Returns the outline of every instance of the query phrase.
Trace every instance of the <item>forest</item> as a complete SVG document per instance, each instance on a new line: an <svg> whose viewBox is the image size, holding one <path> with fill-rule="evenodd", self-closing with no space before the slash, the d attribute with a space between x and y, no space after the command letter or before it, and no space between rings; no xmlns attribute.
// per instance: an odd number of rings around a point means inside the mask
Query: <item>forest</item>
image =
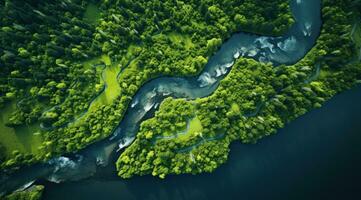
<svg viewBox="0 0 361 200"><path fill-rule="evenodd" d="M246 0L239 1L191 1L186 3L181 1L107 1L98 3L97 9L88 10L90 4L86 1L29 1L4 1L1 7L1 77L6 77L1 80L0 101L3 108L12 107L3 125L5 130L9 127L16 130L30 129L30 134L39 134L41 138L41 146L33 147L15 149L6 145L7 141L3 139L1 168L9 170L24 165L47 160L56 155L73 152L110 135L122 118L129 103L137 90L146 82L156 77L168 75L191 76L200 72L208 59L231 34L240 30L257 33L280 34L286 30L294 23L286 0L267 2L267 6L261 7L257 6L261 1ZM102 75L104 67L116 69L119 88L112 101L91 106L90 103L104 90L105 84ZM107 62L103 61L104 56L109 58Z"/></svg>
<svg viewBox="0 0 361 200"><path fill-rule="evenodd" d="M231 35L240 31L269 36L281 36L295 23L287 0L264 1L260 0L192 0L186 1L156 0L140 1L120 0L89 1L81 0L62 1L36 0L2 0L0 6L0 172L9 174L25 166L46 161L56 156L73 153L110 136L119 124L136 92L146 83L158 77L167 76L189 77L199 75L211 57ZM321 107L323 103L335 95L360 83L361 77L360 49L361 45L361 35L355 34L355 28L360 22L361 1L348 0L322 0L322 29L315 46L304 58L295 64L274 67L271 63L264 63L248 58L238 58L231 71L211 96L192 100L167 98L163 101L153 117L143 122L134 142L121 153L116 163L119 177L128 178L138 175L151 175L163 178L170 174L196 174L213 171L227 161L230 144L235 141L243 143L255 143L262 138L274 134L288 123L309 111ZM43 190L43 186L33 186L29 191L13 193L5 199L39 199Z"/></svg>
<svg viewBox="0 0 361 200"><path fill-rule="evenodd" d="M122 153L117 162L119 176L129 178L135 175L143 175L150 174L164 178L169 174L212 172L220 165L226 162L229 152L229 146L232 141L239 141L243 143L256 143L259 139L275 133L286 124L310 110L321 107L324 102L336 94L350 88L361 81L361 65L359 61L359 43L355 42L354 34L350 38L355 20L359 20L359 12L351 8L360 8L360 4L352 1L333 1L323 0L323 28L316 45L301 61L291 66L279 66L275 68L270 65L257 62L252 59L239 58L230 74L222 81L220 86L213 95L206 98L190 101L175 99L168 99L162 103L154 118L148 120L143 123L134 143ZM172 134L179 130L185 129L187 122L187 118L197 117L201 121L202 131L198 133L189 134L185 141L184 136L170 139L158 139L155 146L152 138ZM348 6L353 3L356 7Z"/></svg>

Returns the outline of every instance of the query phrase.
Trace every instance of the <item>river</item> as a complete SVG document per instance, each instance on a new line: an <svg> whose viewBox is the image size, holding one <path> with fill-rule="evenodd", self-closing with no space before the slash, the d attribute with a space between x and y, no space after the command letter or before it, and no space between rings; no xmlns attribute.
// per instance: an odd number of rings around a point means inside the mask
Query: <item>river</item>
<svg viewBox="0 0 361 200"><path fill-rule="evenodd" d="M79 200L84 199L88 200L105 199L154 199L165 200L172 199L176 200L249 199L345 199L361 199L360 186L361 170L361 122L361 84L356 87L336 96L325 104L321 109L314 110L297 119L282 129L275 135L266 138L255 144L242 144L238 142L232 145L228 162L211 174L171 176L167 176L165 180L149 176L133 178L129 180L121 180L115 174L115 167L111 165L101 170L91 178L80 181L57 184L46 182L46 189L44 195L44 200Z"/></svg>
<svg viewBox="0 0 361 200"><path fill-rule="evenodd" d="M52 159L48 162L38 164L25 168L10 176L2 177L0 181L0 192L9 192L29 182L39 179L57 183L71 181L77 181L102 174L114 173L114 158L120 154L115 151L126 147L133 141L141 122L150 117L158 107L160 102L167 97L194 99L209 96L218 87L219 83L229 72L235 60L240 56L253 58L262 62L271 62L275 65L297 63L313 47L321 29L320 0L291 0L290 5L296 22L285 35L278 37L269 37L239 32L223 43L220 49L209 61L204 70L199 76L190 78L174 77L161 77L144 84L134 97L123 119L112 136L96 143L75 154L66 155ZM163 183L153 179L148 183L148 177L139 182L139 187L143 188L142 184L155 184L151 188L178 178L169 178ZM123 181L118 178L110 188L115 187L120 184L130 188L133 181ZM232 147L232 155L244 150ZM254 155L245 151L242 155L249 159ZM197 179L201 179L211 175L201 175ZM246 173L240 168L238 174ZM74 182L81 187L83 182ZM46 183L49 187L54 189L53 185ZM249 148L262 148L255 145ZM236 162L234 158L228 162ZM227 184L219 180L215 180L221 183ZM190 187L189 194L193 193ZM46 195L51 195L50 190ZM135 181L142 178L134 178ZM256 176L253 180L257 180ZM67 193L73 195L74 193Z"/></svg>

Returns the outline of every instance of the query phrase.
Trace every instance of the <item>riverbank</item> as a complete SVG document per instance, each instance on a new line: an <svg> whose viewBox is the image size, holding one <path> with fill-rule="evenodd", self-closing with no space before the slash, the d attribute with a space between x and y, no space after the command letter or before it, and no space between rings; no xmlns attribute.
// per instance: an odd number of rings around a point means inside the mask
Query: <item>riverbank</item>
<svg viewBox="0 0 361 200"><path fill-rule="evenodd" d="M195 104L202 129L208 136L221 133L227 134L224 140L214 141L207 141L198 148L191 149L192 156L166 148L185 147L192 144L178 143L172 147L168 141L155 145L156 153L152 155L148 148L154 148L143 141L133 144L122 153L129 158L118 162L117 166L121 176L127 178L135 174L145 175L150 173L164 178L166 174L179 173L198 173L212 171L226 160L229 151L228 144L239 137L244 142L254 142L263 137L272 134L286 123L303 114L308 110L320 107L323 102L335 94L348 88L355 83L358 75L357 66L348 65L336 70L340 57L336 55L329 60L322 58L326 54L338 54L348 47L348 40L335 40L335 42L344 42L344 46L340 46L335 52L328 52L322 48L333 49L333 43L322 43L326 41L333 41L328 38L331 34L321 34L322 39L306 58L292 66L282 66L274 68L271 63L260 63L251 59L241 58L234 62L240 55L264 62L267 58L276 63L294 63L303 57L313 45L318 35L320 23L319 18L319 8L313 6L313 12L307 9L301 9L296 13L300 14L299 19L309 19L307 13L300 12L307 10L315 20L312 27L305 23L297 24L291 32L283 37L274 38L240 33L225 43L199 76L190 78L177 78L167 77L156 79L147 83L138 91L113 136L76 153L54 158L39 168L34 167L34 171L43 172L36 176L26 174L18 180L10 178L14 183L19 184L28 177L32 176L30 180L41 178L56 182L67 181L74 181L92 176L97 171L108 164L109 156L119 143L120 149L130 144L136 135L142 140L147 127L151 132L153 127L141 125L149 113L157 109L157 105L167 96L178 98L195 99ZM329 72L320 81L316 80L308 83L307 79L316 70L318 61L322 61L322 68ZM143 154L147 154L147 162L141 162L141 153L125 154L137 149L138 144ZM345 17L326 21L328 23L338 22L343 25ZM267 100L265 109L257 109L258 103ZM256 109L257 116L241 117L245 113L251 113ZM179 163L184 164L192 163L191 167L182 168L175 165ZM247 40L240 40L235 45L231 42L243 37ZM186 105L190 103L185 101L180 110ZM234 63L232 71L228 76L228 72ZM135 91L136 87L128 87ZM237 102L238 108L233 105ZM166 122L160 119L159 123ZM141 131L138 135L139 125ZM272 99L268 104L267 99ZM227 75L226 79L222 80Z"/></svg>
<svg viewBox="0 0 361 200"><path fill-rule="evenodd" d="M161 106L155 117L143 123L134 143L123 152L117 162L118 174L123 178L129 178L135 175L143 175L150 174L163 178L169 174L191 173L196 174L213 171L227 161L230 143L239 140L244 143L255 143L267 136L274 134L288 123L313 109L320 108L322 104L336 94L351 87L356 84L360 77L360 63L348 63L359 53L349 36L352 31L352 19L358 15L357 10L351 16L352 10L345 1L334 5L331 1L325 0L322 3L322 18L324 22L320 35L314 47L309 51L304 47L312 43L312 38L316 39L318 35L317 29L320 15L318 2L314 1L291 2L292 8L296 17L296 24L285 37L280 40L285 42L259 36L251 40L251 57L256 60L259 50L257 44L262 43L261 47L271 51L260 55L267 55L267 59L289 63L296 62L296 64L277 66L256 62L250 59L240 58L236 61L230 73L220 84L213 94L193 101L186 101L176 106ZM211 140L193 148L201 138L195 138L191 141L184 143L177 139L166 141L161 140L156 145L152 145L147 135L158 136L177 127L167 125L181 118L174 119L173 115L178 115L190 105L196 106L195 114L201 120L204 138L220 138L220 140ZM210 62L216 66L222 66L226 63L233 65L233 55L243 55L243 48L236 48L241 54L236 53L226 42L219 51ZM204 77L209 86L217 82L210 69L199 76ZM234 111L231 106L236 103L239 107L238 112ZM244 114L255 112L255 116L245 117ZM258 105L264 101L266 105L259 109ZM184 153L178 149L192 150ZM277 47L271 45L276 41ZM216 137L223 134L227 137ZM248 45L246 40L242 45ZM302 58L302 52L307 54ZM201 87L205 81L200 78L202 82Z"/></svg>
<svg viewBox="0 0 361 200"><path fill-rule="evenodd" d="M245 199L315 199L359 199L361 196L359 192L358 184L361 174L358 169L361 168L361 136L359 132L361 125L359 121L361 117L361 105L354 102L361 102L361 84L349 90L337 95L326 103L322 108L312 111L289 124L275 135L266 138L255 144L244 144L236 143L232 145L229 161L211 174L170 176L163 180L149 176L138 177L128 180L121 180L114 174L116 169L111 167L102 170L91 178L82 181L57 184L49 183L45 184L44 200L81 199L95 200L100 198L109 199L147 199L154 198L162 200L183 199L191 200L222 199L229 200L241 197Z"/></svg>
<svg viewBox="0 0 361 200"><path fill-rule="evenodd" d="M270 2L264 2L265 7L258 7L257 2L251 1L245 5L232 2L217 1L208 6L210 11L199 9L198 2L188 2L182 6L177 2L169 1L164 10L157 9L159 1L131 2L121 10L117 5L107 2L98 5L98 10L92 5L82 2L54 3L47 5L40 5L36 10L33 4L22 9L30 11L20 13L28 15L27 19L45 20L44 24L38 23L39 29L27 29L33 22L5 13L13 13L16 7L22 8L22 4L15 2L5 4L3 11L4 15L2 19L9 27L5 27L5 39L1 41L4 47L16 46L15 51L11 48L5 48L6 69L3 76L26 77L28 82L36 85L32 90L32 101L28 101L21 112L17 112L12 121L13 125L40 120L41 111L33 109L37 99L43 99L52 106L61 105L68 93L73 93L72 98L67 98L67 105L46 116L45 120L59 129L48 131L43 131L45 136L41 146L41 155L34 155L28 152L18 155L19 159L6 158L1 164L1 168L7 171L32 163L45 162L54 157L67 153L78 151L109 136L123 118L127 108L135 94L142 86L150 80L161 76L189 76L198 74L203 68L208 58L216 52L217 48L234 33L240 30L276 35L284 33L294 22L287 0L278 0ZM89 114L83 123L73 127L62 126L86 109L93 96L97 95L96 84L98 80L96 74L80 68L80 62L106 54L114 61L122 59L127 53L127 49L135 44L140 46L138 53L142 52L134 65L123 70L118 80L121 90L112 104L104 106ZM10 85L4 80L2 85L8 97L21 98L27 91L20 86ZM34 38L30 37L15 41L12 36L21 38L25 35L30 35L25 31L30 31ZM51 21L58 18L63 22L59 28ZM57 6L62 9L52 12L48 11ZM11 20L17 20L17 24L12 28ZM81 83L81 87L74 87L74 82ZM20 91L18 95L7 91ZM9 99L1 97L0 103ZM16 48L20 51L21 55L17 56ZM173 9L179 5L184 9ZM30 68L22 67L18 62ZM39 59L33 60L34 56ZM143 9L133 9L139 7Z"/></svg>

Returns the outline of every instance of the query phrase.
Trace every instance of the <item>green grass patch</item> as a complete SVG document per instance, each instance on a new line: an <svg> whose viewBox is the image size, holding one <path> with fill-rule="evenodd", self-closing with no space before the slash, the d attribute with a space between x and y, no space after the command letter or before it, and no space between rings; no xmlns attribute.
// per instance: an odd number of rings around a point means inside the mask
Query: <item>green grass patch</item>
<svg viewBox="0 0 361 200"><path fill-rule="evenodd" d="M195 117L188 121L187 128L183 131L179 131L181 132L174 133L175 137L169 138L162 138L166 140L172 139L176 140L180 142L184 142L188 141L193 138L196 137L202 136L202 133L203 129L202 124L198 117ZM169 137L171 135L167 134L162 135L165 137Z"/></svg>
<svg viewBox="0 0 361 200"><path fill-rule="evenodd" d="M106 65L106 67L102 73L102 77L106 85L106 89L105 90L91 105L89 110L91 110L101 105L107 104L111 104L120 93L121 88L117 80L117 76L120 70L120 69L117 63L112 63L109 57L102 55L101 59Z"/></svg>
<svg viewBox="0 0 361 200"><path fill-rule="evenodd" d="M191 120L190 121L189 128L185 134L180 135L177 139L180 140L188 140L189 137L192 137L197 136L202 134L203 129L202 124L198 117L195 117Z"/></svg>
<svg viewBox="0 0 361 200"><path fill-rule="evenodd" d="M5 153L7 158L11 157L13 151L17 150L23 153L30 153L36 155L39 151L38 147L42 144L42 137L40 131L39 124L34 124L29 126L25 125L15 128L10 128L5 125L11 114L16 108L15 101L14 103L9 104L4 108L0 114L0 141L1 145L5 147Z"/></svg>
<svg viewBox="0 0 361 200"><path fill-rule="evenodd" d="M135 56L140 50L140 47L132 45L128 49L127 54L119 61L112 62L111 58L107 55L103 55L99 57L89 60L83 63L83 67L91 67L95 64L103 63L106 65L105 68L103 66L99 66L97 69L99 73L99 76L101 80L101 83L106 85L105 90L89 105L88 113L90 113L97 110L100 106L105 105L111 105L114 101L119 95L121 91L121 89L118 76L123 67L125 67ZM136 62L132 62L127 68L129 68ZM136 68L138 66L132 66Z"/></svg>
<svg viewBox="0 0 361 200"><path fill-rule="evenodd" d="M108 105L112 103L120 93L121 89L117 79L118 74L120 70L119 63L120 62L112 62L109 56L105 55L102 55L102 56L89 60L83 63L83 66L87 68L91 67L95 64L103 63L107 66L101 66L97 67L97 70L99 74L99 78L101 79L101 83L106 85L105 89L90 105L88 112L91 112L92 110L96 110L99 106L104 105Z"/></svg>
<svg viewBox="0 0 361 200"><path fill-rule="evenodd" d="M177 33L172 33L168 34L169 39L173 42L173 43L181 45L185 47L185 49L190 49L194 47L195 46L192 41L190 36L188 35L181 34Z"/></svg>

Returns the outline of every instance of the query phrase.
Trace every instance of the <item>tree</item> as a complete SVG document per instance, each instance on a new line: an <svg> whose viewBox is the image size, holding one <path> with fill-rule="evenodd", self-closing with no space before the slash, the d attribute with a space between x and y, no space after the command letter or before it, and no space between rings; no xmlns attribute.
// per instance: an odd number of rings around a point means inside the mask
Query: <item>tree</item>
<svg viewBox="0 0 361 200"><path fill-rule="evenodd" d="M213 38L207 41L207 55L209 56L213 54L219 47L221 45L222 41L220 38Z"/></svg>

